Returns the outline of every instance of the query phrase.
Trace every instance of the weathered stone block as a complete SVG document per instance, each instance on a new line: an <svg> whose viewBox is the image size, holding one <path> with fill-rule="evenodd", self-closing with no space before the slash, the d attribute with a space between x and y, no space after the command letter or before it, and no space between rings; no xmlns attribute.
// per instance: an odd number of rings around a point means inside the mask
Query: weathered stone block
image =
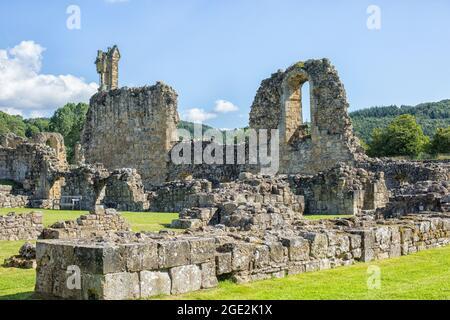
<svg viewBox="0 0 450 320"><path fill-rule="evenodd" d="M216 253L215 259L216 261L216 269L217 275L227 274L232 272L232 253L230 252L226 252L222 253Z"/></svg>
<svg viewBox="0 0 450 320"><path fill-rule="evenodd" d="M191 264L198 264L214 260L215 252L215 238L196 238L189 240L191 251Z"/></svg>
<svg viewBox="0 0 450 320"><path fill-rule="evenodd" d="M209 263L204 263L200 265L202 277L201 285L203 289L206 289L215 287L218 285L218 281L216 275L216 267L215 262L207 262Z"/></svg>
<svg viewBox="0 0 450 320"><path fill-rule="evenodd" d="M141 298L146 298L161 295L169 295L171 292L171 279L168 272L148 271L141 271L140 274L140 278Z"/></svg>
<svg viewBox="0 0 450 320"><path fill-rule="evenodd" d="M180 294L188 292L200 290L202 283L202 273L200 269L197 265L187 265L170 269L170 276L172 280L172 285L171 294Z"/></svg>
<svg viewBox="0 0 450 320"><path fill-rule="evenodd" d="M309 241L303 238L299 237L294 237L290 238L286 238L282 239L282 244L288 248L289 258L290 261L301 261L308 260L309 258L310 250L310 246Z"/></svg>
<svg viewBox="0 0 450 320"><path fill-rule="evenodd" d="M168 268L190 264L191 257L190 246L188 240L176 240L174 241L164 241L158 243L159 268Z"/></svg>
<svg viewBox="0 0 450 320"><path fill-rule="evenodd" d="M327 254L328 246L328 240L326 234L309 232L305 233L300 234L309 241L310 241L311 249L310 253L312 257L317 258L325 258Z"/></svg>

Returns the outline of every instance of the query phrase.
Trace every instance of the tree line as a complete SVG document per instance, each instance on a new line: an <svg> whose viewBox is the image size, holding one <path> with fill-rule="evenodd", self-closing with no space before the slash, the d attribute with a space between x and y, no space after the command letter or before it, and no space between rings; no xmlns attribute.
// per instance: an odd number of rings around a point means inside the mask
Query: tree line
<svg viewBox="0 0 450 320"><path fill-rule="evenodd" d="M369 156L374 157L407 156L416 158L425 155L435 156L439 154L450 154L450 99L434 103L427 103L416 106L400 106L374 107L350 113L356 134L362 142ZM11 132L22 137L30 137L39 132L58 132L64 137L69 161L73 159L74 146L80 139L89 106L84 103L69 103L55 111L51 118L24 119L20 116L10 115L0 111L0 134ZM181 121L178 127L193 131L193 123ZM203 128L205 130L212 127L207 126Z"/></svg>

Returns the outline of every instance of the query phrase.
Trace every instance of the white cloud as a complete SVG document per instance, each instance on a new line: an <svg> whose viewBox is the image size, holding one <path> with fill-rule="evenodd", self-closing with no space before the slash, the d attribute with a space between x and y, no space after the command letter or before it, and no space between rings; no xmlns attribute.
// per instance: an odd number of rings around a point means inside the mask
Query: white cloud
<svg viewBox="0 0 450 320"><path fill-rule="evenodd" d="M216 118L217 115L213 113L207 112L203 109L197 108L194 108L187 110L183 117L185 120L197 123L201 123L207 120L211 119Z"/></svg>
<svg viewBox="0 0 450 320"><path fill-rule="evenodd" d="M2 111L11 115L18 115L23 116L23 115L22 111L14 108L4 107L0 107L0 111Z"/></svg>
<svg viewBox="0 0 450 320"><path fill-rule="evenodd" d="M45 48L33 41L23 41L18 45L11 49L0 49L0 102L1 110L9 113L13 112L20 113L25 116L48 115L57 108L62 106L68 102L87 102L92 95L96 92L98 85L95 83L86 83L84 79L71 75L62 75L40 74Z"/></svg>
<svg viewBox="0 0 450 320"><path fill-rule="evenodd" d="M230 102L225 100L217 100L215 104L215 106L214 111L220 113L226 113L238 111L239 109L237 106Z"/></svg>

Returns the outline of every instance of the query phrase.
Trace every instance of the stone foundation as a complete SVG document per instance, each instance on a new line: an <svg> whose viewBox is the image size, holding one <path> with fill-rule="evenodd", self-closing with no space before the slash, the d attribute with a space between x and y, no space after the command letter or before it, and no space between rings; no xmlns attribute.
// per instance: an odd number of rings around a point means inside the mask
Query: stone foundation
<svg viewBox="0 0 450 320"><path fill-rule="evenodd" d="M450 243L450 216L441 215L421 216L412 215L399 219L374 221L370 219L343 219L326 221L300 222L287 229L235 233L225 229L211 228L206 232L175 236L166 234L127 234L113 235L101 240L42 240L37 243L37 269L36 292L39 296L68 299L130 299L147 298L163 294L178 294L217 286L217 277L232 279L239 283L326 269L362 262L401 256ZM81 272L81 289L69 290L66 285L70 273L65 272L69 266L77 266Z"/></svg>

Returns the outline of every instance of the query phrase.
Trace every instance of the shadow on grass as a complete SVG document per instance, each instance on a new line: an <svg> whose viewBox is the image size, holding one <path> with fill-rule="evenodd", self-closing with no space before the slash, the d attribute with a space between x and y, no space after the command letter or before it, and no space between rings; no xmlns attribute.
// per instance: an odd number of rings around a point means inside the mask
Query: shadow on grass
<svg viewBox="0 0 450 320"><path fill-rule="evenodd" d="M33 300L33 298L34 292L30 291L32 292L23 292L15 294L7 295L0 295L0 300Z"/></svg>

